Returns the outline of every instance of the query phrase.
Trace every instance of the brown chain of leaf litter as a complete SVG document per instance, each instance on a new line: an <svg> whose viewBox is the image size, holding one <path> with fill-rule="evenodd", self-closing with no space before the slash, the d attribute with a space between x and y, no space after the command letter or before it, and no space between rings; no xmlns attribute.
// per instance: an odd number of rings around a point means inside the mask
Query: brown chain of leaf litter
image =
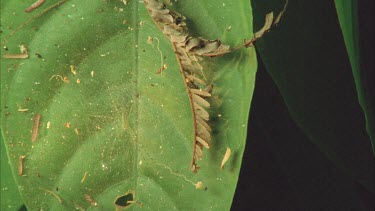
<svg viewBox="0 0 375 211"><path fill-rule="evenodd" d="M166 8L166 5L156 0L143 0L149 14L157 26L170 40L178 62L180 70L187 92L192 112L194 135L193 153L190 168L192 172L196 173L199 168L195 162L202 159L202 148L209 148L211 140L211 128L208 124L209 119L209 115L205 108L210 108L210 104L206 99L211 96L210 91L213 86L207 86L206 82L202 79L203 73L203 68L199 63L201 56L213 57L223 55L234 51L244 47L249 47L266 32L270 29L271 26L277 24L280 20L281 16L285 11L286 5L274 22L272 12L266 15L266 21L264 27L256 33L252 39L248 40L244 40L244 43L232 49L227 45L222 44L220 40L209 40L198 37L198 38L190 36L185 22L186 18L179 14Z"/></svg>
<svg viewBox="0 0 375 211"><path fill-rule="evenodd" d="M208 89L210 89L204 81L200 78L203 67L199 63L199 57L194 55L201 55L205 53L212 53L225 51L229 50L229 46L223 45L217 40L213 41L190 37L188 31L185 21L185 17L172 11L168 10L164 4L155 0L145 0L144 2L149 13L157 25L171 41L180 69L187 92L192 112L194 135L193 154L190 169L192 172L196 173L198 169L196 162L196 160L202 160L202 151L203 147L208 148L211 140L211 129L207 122L209 119L209 113L205 110L211 106L206 99L211 96Z"/></svg>

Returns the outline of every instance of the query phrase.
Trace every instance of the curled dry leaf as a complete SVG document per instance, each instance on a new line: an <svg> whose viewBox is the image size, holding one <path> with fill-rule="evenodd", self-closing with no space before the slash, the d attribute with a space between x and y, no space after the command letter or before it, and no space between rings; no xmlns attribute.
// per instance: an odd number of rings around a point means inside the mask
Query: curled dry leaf
<svg viewBox="0 0 375 211"><path fill-rule="evenodd" d="M150 15L160 29L171 41L180 67L180 71L188 94L193 116L192 115L194 129L193 152L191 164L190 168L192 172L196 173L198 169L196 161L202 159L202 151L203 147L208 148L211 140L211 129L208 123L209 115L205 108L210 108L210 104L206 99L212 95L209 92L205 91L207 84L201 76L203 68L198 62L202 59L200 56L207 53L214 54L227 51L229 47L228 45L224 45L218 40L207 40L203 38L197 38L190 36L185 22L186 18L183 16L166 8L166 5L156 0L145 0L144 2Z"/></svg>
<svg viewBox="0 0 375 211"><path fill-rule="evenodd" d="M202 56L210 56L208 57L223 55L243 47L247 47L252 46L253 42L262 36L265 32L269 31L271 26L278 23L282 15L285 11L286 5L273 23L273 12L267 14L265 24L263 28L254 34L254 37L250 40L245 42L237 48L231 49L229 45L222 44L220 40L208 40L201 37L192 37L189 33L185 17L175 12L168 9L166 5L157 0L144 0L144 2L149 14L159 28L170 40L178 62L180 67L180 71L189 97L190 105L193 115L194 136L193 145L193 154L190 168L192 172L196 173L199 169L195 162L202 159L202 151L203 147L208 148L211 140L211 129L208 123L209 119L209 115L205 108L210 108L210 104L206 99L212 95L207 91L212 89L202 78L202 72L203 68L198 61L202 61ZM148 38L148 42L151 43L152 39ZM228 159L230 155L230 148L228 153Z"/></svg>

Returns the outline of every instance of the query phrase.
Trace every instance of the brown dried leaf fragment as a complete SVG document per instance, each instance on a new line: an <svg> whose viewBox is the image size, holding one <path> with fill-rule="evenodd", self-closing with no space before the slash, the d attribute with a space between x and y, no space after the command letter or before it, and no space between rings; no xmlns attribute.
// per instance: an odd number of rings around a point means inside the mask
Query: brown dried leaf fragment
<svg viewBox="0 0 375 211"><path fill-rule="evenodd" d="M40 6L46 1L44 0L37 0L36 2L31 5L31 6L26 9L25 8L25 12L29 13L30 12L34 10Z"/></svg>
<svg viewBox="0 0 375 211"><path fill-rule="evenodd" d="M85 182L88 174L88 172L85 172L83 178L81 179L81 183Z"/></svg>
<svg viewBox="0 0 375 211"><path fill-rule="evenodd" d="M199 105L207 108L211 106L210 105L205 99L200 96L196 94L192 94L191 93L193 102L197 103Z"/></svg>
<svg viewBox="0 0 375 211"><path fill-rule="evenodd" d="M33 118L32 134L31 139L32 142L35 142L37 138L38 134L38 133L40 122L41 115L38 113L36 113Z"/></svg>
<svg viewBox="0 0 375 211"><path fill-rule="evenodd" d="M24 170L24 166L23 162L26 157L27 156L22 155L19 157L18 164L18 174L21 176L23 176Z"/></svg>
<svg viewBox="0 0 375 211"><path fill-rule="evenodd" d="M160 68L159 69L159 70L155 73L160 74L166 69L167 69L167 65L166 64L162 64L164 65Z"/></svg>
<svg viewBox="0 0 375 211"><path fill-rule="evenodd" d="M211 55L222 54L228 52L229 52L230 45L223 45L220 40L207 40L199 37L197 38L192 38L188 40L187 39L186 49L191 53L199 55L208 55L213 54Z"/></svg>
<svg viewBox="0 0 375 211"><path fill-rule="evenodd" d="M75 66L74 65L70 65L70 69L73 74L76 75L77 73L75 69Z"/></svg>
<svg viewBox="0 0 375 211"><path fill-rule="evenodd" d="M64 127L68 128L72 127L71 126L70 122L66 122L68 123L64 123Z"/></svg>
<svg viewBox="0 0 375 211"><path fill-rule="evenodd" d="M22 54L7 54L3 55L3 58L8 59L25 59L29 58L29 54L25 53L20 53Z"/></svg>
<svg viewBox="0 0 375 211"><path fill-rule="evenodd" d="M273 21L273 12L271 12L267 14L265 19L265 23L263 27L261 28L263 29L261 29L255 33L254 34L254 38L257 38L255 39L262 37L264 33L270 29L272 25Z"/></svg>
<svg viewBox="0 0 375 211"><path fill-rule="evenodd" d="M224 169L224 166L225 164L228 160L231 154L231 150L228 146L225 153L225 154L221 163L221 167L219 168Z"/></svg>
<svg viewBox="0 0 375 211"><path fill-rule="evenodd" d="M198 89L190 89L191 92L198 95L205 97L211 97L211 94L210 93L205 91L206 90Z"/></svg>
<svg viewBox="0 0 375 211"><path fill-rule="evenodd" d="M276 25L280 22L281 18L285 12L288 4L288 0L286 0L285 4L282 11L281 11L275 19L273 24Z"/></svg>

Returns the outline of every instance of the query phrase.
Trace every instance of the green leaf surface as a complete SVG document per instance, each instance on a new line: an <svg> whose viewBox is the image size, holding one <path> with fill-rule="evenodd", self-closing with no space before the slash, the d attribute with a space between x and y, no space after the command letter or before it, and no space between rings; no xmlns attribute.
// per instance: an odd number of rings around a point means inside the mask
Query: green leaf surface
<svg viewBox="0 0 375 211"><path fill-rule="evenodd" d="M358 21L358 8L357 1L351 1L335 0L336 9L345 42L350 60L358 94L358 98L362 108L365 114L367 131L372 141L372 145L374 154L375 154L375 117L373 101L372 97L368 91L366 87L366 81L368 80L364 71L366 71L364 66L362 66L363 70L361 69L360 62L359 38ZM371 86L371 83L367 85Z"/></svg>
<svg viewBox="0 0 375 211"><path fill-rule="evenodd" d="M374 165L370 139L366 131L364 115L359 104L349 58L347 52L337 16L334 2L326 1L289 1L288 7L282 18L282 22L268 34L257 42L256 46L267 70L279 89L293 119L314 144L338 167L355 180L373 192ZM254 13L254 25L255 31L264 25L264 15L273 10L276 16L281 9L284 1L275 0L266 2L255 0L251 2Z"/></svg>
<svg viewBox="0 0 375 211"><path fill-rule="evenodd" d="M1 195L0 193L1 199L0 205L1 210L16 210L22 206L23 202L21 198L19 193L18 188L14 180L12 172L8 162L8 158L6 153L6 149L3 141L0 137L1 147L0 145L1 151L1 175L0 179L1 185Z"/></svg>
<svg viewBox="0 0 375 211"><path fill-rule="evenodd" d="M121 200L133 198L131 209L162 210L206 210L229 209L235 189L245 143L247 119L253 90L256 65L254 49L244 49L225 56L203 60L204 72L208 82L213 84L210 113L213 139L209 150L204 150L202 160L197 163L201 168L197 174L190 173L189 166L192 153L193 123L188 98L170 42L159 30L149 16L142 2L102 1L72 0L50 11L23 28L5 43L9 51L2 50L2 54L19 53L19 45L24 44L28 49L30 59L1 59L2 127L11 165L15 176L19 156L24 155L24 176L16 176L23 200L30 210L43 209L60 210L85 209L114 210L117 197L128 195ZM251 9L247 1L224 1L221 5L209 1L173 2L176 11L186 16L192 33L209 39L220 39L226 44L237 45L252 34ZM18 26L34 15L56 2L46 2L31 15L23 12L32 2L1 1L2 41ZM37 113L41 115L36 142L31 141L33 118ZM226 147L232 148L232 155L224 170L219 169ZM164 62L169 67L160 74L155 74ZM195 184L200 180L207 189L196 189ZM154 39L151 44L147 42L149 36ZM64 83L63 77L69 78L69 83ZM76 74L70 70L73 64ZM21 113L19 108L29 110Z"/></svg>

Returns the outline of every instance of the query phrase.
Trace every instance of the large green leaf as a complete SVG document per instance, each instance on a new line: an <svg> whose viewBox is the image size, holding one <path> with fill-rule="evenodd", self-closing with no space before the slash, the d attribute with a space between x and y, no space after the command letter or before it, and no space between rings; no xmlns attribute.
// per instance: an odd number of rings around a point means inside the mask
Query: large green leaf
<svg viewBox="0 0 375 211"><path fill-rule="evenodd" d="M192 151L193 128L189 104L186 92L170 42L159 30L150 18L142 2L134 1L105 1L71 0L35 20L18 32L5 43L9 51L2 50L2 54L18 52L18 45L26 44L30 55L29 59L19 60L1 59L2 89L2 125L11 165L23 199L30 210L43 209L63 210L77 208L114 209L116 197L125 195L130 190L135 192L134 199L138 203L130 205L136 209L142 204L143 209L161 210L180 209L188 210L229 209L235 189L245 143L247 119L254 83L256 63L254 49L244 49L222 57L202 60L207 80L214 85L210 111L213 130L213 140L211 148L204 151L203 160L197 163L202 168L196 175L190 172L189 167ZM228 1L217 4L213 1L174 2L173 8L187 17L188 26L194 34L211 39L220 38L225 44L239 45L244 38L252 34L251 11L248 1ZM2 41L18 26L32 16L22 11L33 2L1 1ZM30 137L35 113L41 114L38 139L33 144ZM219 167L226 148L232 148L232 156L223 171ZM16 175L19 156L24 156L24 176ZM156 74L162 61L169 66L161 75ZM196 189L195 185L200 180L207 189ZM36 13L56 2L44 3ZM87 195L97 203L97 207L91 206ZM69 77L70 83L64 83L60 77ZM76 75L71 72L70 65L75 65ZM27 108L28 112L19 112L18 108ZM152 45L147 42L149 36L153 38Z"/></svg>
<svg viewBox="0 0 375 211"><path fill-rule="evenodd" d="M324 154L310 139L291 117L286 106L283 98L274 82L265 69L261 59L258 54L258 67L256 79L256 85L252 102L248 133L248 143L245 150L238 185L231 210L281 210L328 210L349 210L364 211L372 210L374 196L365 191L359 184L328 159Z"/></svg>
<svg viewBox="0 0 375 211"><path fill-rule="evenodd" d="M367 188L373 191L374 163L370 140L366 130L364 115L359 104L349 58L347 52L337 16L334 2L328 1L290 1L281 23L268 34L256 43L257 48L266 68L280 91L291 115L298 125L314 144L338 167ZM254 29L260 29L264 22L264 15L270 11L280 12L284 1L277 0L269 1L263 1L253 0L252 4L254 15Z"/></svg>
<svg viewBox="0 0 375 211"><path fill-rule="evenodd" d="M357 1L349 1L335 0L336 9L346 46L349 57L351 64L357 90L359 103L360 103L365 115L366 119L366 125L367 131L370 137L372 142L373 151L375 154L375 123L374 104L374 100L370 93L370 86L372 86L371 78L367 77L369 76L367 72L371 72L366 66L362 64L360 65L359 33L358 26L358 8Z"/></svg>
<svg viewBox="0 0 375 211"><path fill-rule="evenodd" d="M1 201L0 205L1 210L15 210L19 208L20 208L23 203L13 177L11 169L8 163L8 157L7 159L6 149L3 141L1 137L0 145L1 151L1 175L0 179L1 185Z"/></svg>

